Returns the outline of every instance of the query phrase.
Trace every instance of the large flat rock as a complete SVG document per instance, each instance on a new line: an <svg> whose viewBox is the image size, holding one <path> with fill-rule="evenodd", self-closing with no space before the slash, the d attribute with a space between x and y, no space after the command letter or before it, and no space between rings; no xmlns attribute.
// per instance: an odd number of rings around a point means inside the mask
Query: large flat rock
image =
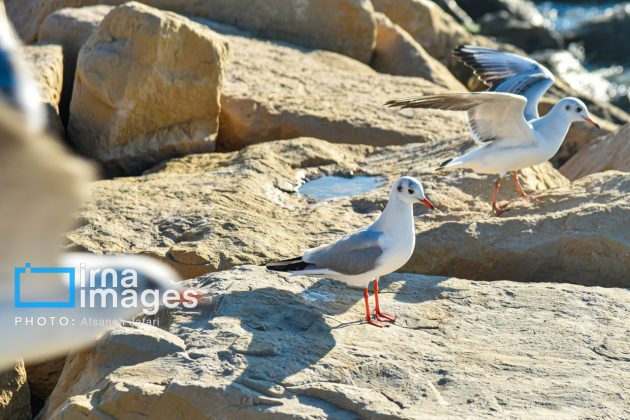
<svg viewBox="0 0 630 420"><path fill-rule="evenodd" d="M260 40L227 26L205 21L214 30L223 34L230 44L230 55L227 66L225 86L222 97L222 108L218 140L218 147L224 150L236 150L248 145L265 141L310 136L342 143L385 145L433 141L444 138L468 137L464 113L447 113L435 110L393 111L382 106L389 99L417 95L443 93L448 91L424 79L379 74L366 65L338 54L317 50L309 50L290 45Z"/></svg>
<svg viewBox="0 0 630 420"><path fill-rule="evenodd" d="M381 305L400 316L396 324L382 330L359 321L363 313L362 292L332 281L273 274L260 267L244 267L199 278L194 283L212 297L206 308L170 313L171 322L161 328L133 326L116 330L93 349L71 357L42 418L196 418L446 418L476 417L524 418L629 417L630 411L626 390L630 369L630 354L627 342L630 292L623 289L608 289L546 283L478 282L449 278L399 274L382 279Z"/></svg>
<svg viewBox="0 0 630 420"><path fill-rule="evenodd" d="M241 264L259 264L271 259L292 257L311 247L337 238L375 219L385 204L390 183L403 174L417 176L425 185L428 196L442 212L429 212L419 207L416 221L417 243L413 257L404 270L415 273L449 275L479 279L506 279L528 281L552 281L628 287L630 237L622 227L629 223L630 211L627 194L630 189L630 175L614 172L587 177L572 185L548 164L524 171L522 178L527 191L545 191L537 201L515 201L513 210L499 218L490 216L489 207L493 178L466 171L435 173L434 167L461 148L448 142L377 148L334 144L315 139L299 139L255 145L235 153L194 155L168 162L143 176L102 181L93 184L93 198L80 214L78 220L81 226L67 235L71 246L97 253L146 253L169 261L187 278ZM388 181L372 192L352 197L322 201L310 200L294 192L304 179L329 174L352 174L382 175ZM500 199L518 197L510 180L506 178Z"/></svg>

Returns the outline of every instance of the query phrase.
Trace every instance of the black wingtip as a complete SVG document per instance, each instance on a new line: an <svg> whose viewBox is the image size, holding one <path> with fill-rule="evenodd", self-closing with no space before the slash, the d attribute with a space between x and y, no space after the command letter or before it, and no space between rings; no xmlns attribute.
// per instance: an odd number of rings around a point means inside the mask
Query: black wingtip
<svg viewBox="0 0 630 420"><path fill-rule="evenodd" d="M436 167L436 171L442 170L447 165L454 159L452 158L441 163L437 169Z"/></svg>
<svg viewBox="0 0 630 420"><path fill-rule="evenodd" d="M309 264L303 261L301 257L281 261L271 262L264 264L267 269L273 271L284 272L288 272L304 270Z"/></svg>

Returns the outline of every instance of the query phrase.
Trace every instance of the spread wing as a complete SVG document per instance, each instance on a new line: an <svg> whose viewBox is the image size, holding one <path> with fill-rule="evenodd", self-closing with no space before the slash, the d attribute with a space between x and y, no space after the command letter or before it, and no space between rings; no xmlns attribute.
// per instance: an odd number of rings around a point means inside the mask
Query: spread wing
<svg viewBox="0 0 630 420"><path fill-rule="evenodd" d="M544 93L553 85L555 78L549 70L534 60L511 53L489 48L464 45L453 50L453 55L467 66L474 70L474 74L494 92L512 93L523 96L527 99L527 104L524 110L525 119L529 121L539 117L537 106Z"/></svg>
<svg viewBox="0 0 630 420"><path fill-rule="evenodd" d="M382 246L379 241L383 234L382 232L372 231L364 229L343 238L335 243L307 250L302 258L304 262L314 265L313 267L309 267L307 271L328 270L338 273L350 275L362 274L370 271L376 267L376 261L383 252Z"/></svg>
<svg viewBox="0 0 630 420"><path fill-rule="evenodd" d="M526 98L522 96L508 93L488 92L477 92L473 93L459 93L434 95L390 101L386 103L387 106L405 108L427 108L458 111L466 111L470 130L476 142L489 142L501 140L516 145L530 144L536 142L536 138L525 118L523 112L527 102Z"/></svg>

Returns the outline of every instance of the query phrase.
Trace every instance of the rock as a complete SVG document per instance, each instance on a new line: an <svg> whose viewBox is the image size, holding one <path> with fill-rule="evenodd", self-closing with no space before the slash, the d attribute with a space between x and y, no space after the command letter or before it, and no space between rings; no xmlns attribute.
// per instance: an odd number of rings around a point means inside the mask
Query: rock
<svg viewBox="0 0 630 420"><path fill-rule="evenodd" d="M52 44L40 44L36 45L26 46L22 48L22 58L30 67L35 80L39 86L43 101L48 105L57 110L61 95L63 80L63 55L61 46Z"/></svg>
<svg viewBox="0 0 630 420"><path fill-rule="evenodd" d="M114 330L102 337L93 349L70 355L57 385L38 418L44 419L57 416L54 412L64 401L67 394L76 394L78 390L96 386L108 372L129 366L138 365L166 356L185 351L185 344L181 339L156 327L139 323L125 323L125 326ZM144 384L149 386L157 378L146 377L140 378ZM120 409L132 412L137 411L129 406ZM84 402L77 401L80 407ZM75 410L76 405L72 404ZM163 413L162 417L167 415Z"/></svg>
<svg viewBox="0 0 630 420"><path fill-rule="evenodd" d="M473 36L433 2L428 0L372 0L375 10L384 14L410 34L429 54L445 64L449 62L452 49L461 44L469 43L473 40Z"/></svg>
<svg viewBox="0 0 630 420"><path fill-rule="evenodd" d="M30 400L30 395L24 363L20 361L14 368L4 372L0 372L0 419L7 420L28 420L32 419Z"/></svg>
<svg viewBox="0 0 630 420"><path fill-rule="evenodd" d="M372 13L373 11L369 0L204 0L193 2L184 2L180 0L143 0L142 2L154 7L234 25L262 36L291 42L308 47L335 51L366 63L370 60L376 37L376 27ZM25 41L32 42L37 35L41 24L47 16L59 9L70 7L90 6L97 4L120 5L126 0L7 0L8 13ZM255 11L255 13L246 13L242 11Z"/></svg>
<svg viewBox="0 0 630 420"><path fill-rule="evenodd" d="M366 65L337 54L319 50L309 50L289 45L262 41L227 26L204 21L214 30L223 34L230 44L230 53L222 99L218 143L219 150L235 150L259 142L303 136L312 136L335 142L381 145L433 141L443 138L467 136L466 123L462 115L429 110L406 115L386 108L383 103L392 98L446 92L446 90L422 79L379 74Z"/></svg>
<svg viewBox="0 0 630 420"><path fill-rule="evenodd" d="M55 43L63 46L63 66L64 72L63 77L64 81L60 106L60 115L66 125L69 117L69 110L76 70L77 59L81 48L96 29L105 16L113 8L109 6L99 5L90 7L72 8L65 8L48 15L39 28L38 41Z"/></svg>
<svg viewBox="0 0 630 420"><path fill-rule="evenodd" d="M98 417L129 418L448 418L496 416L510 418L629 417L630 411L625 393L628 374L627 318L630 311L630 292L623 289L588 288L569 284L496 282L474 282L452 278L397 274L382 279L381 305L400 316L394 327L379 329L357 321L363 316L362 292L333 281L274 274L260 267L243 267L202 277L193 282L213 297L208 309L175 312L167 331L184 342L149 356L145 350L167 333L151 327L139 331L127 328L114 331L120 340L98 344L93 351L79 354L70 361L42 419ZM141 358L130 358L127 353L147 355Z"/></svg>
<svg viewBox="0 0 630 420"><path fill-rule="evenodd" d="M442 161L465 149L465 144L449 141L377 148L333 144L311 138L254 145L238 153L194 155L168 162L142 177L102 181L94 184L93 199L77 216L83 225L67 235L70 245L96 253L142 253L166 260L186 278L243 264L258 264L301 254L304 249L335 239L374 220L385 204L390 183L402 174L417 176L426 187L428 196L442 212L429 212L418 208L416 251L404 271L425 274L454 275L476 279L506 279L522 281L553 281L595 285L628 287L630 242L625 231L618 228L630 222L630 203L624 198L630 189L630 174L609 173L583 178L572 185L548 164L523 171L521 178L526 190L543 192L538 201L514 201L514 209L501 218L490 217L489 206L494 176L485 176L466 171L437 173L433 170ZM364 174L384 177L388 181L368 194L319 202L294 193L303 180L326 174ZM499 199L517 198L512 181L506 178Z"/></svg>
<svg viewBox="0 0 630 420"><path fill-rule="evenodd" d="M61 139L65 138L65 128L60 120L59 111L59 105L62 89L64 73L62 48L58 45L52 44L39 44L23 47L21 51L23 60L30 68L35 81L38 83L40 92L47 112L48 128L49 133Z"/></svg>
<svg viewBox="0 0 630 420"><path fill-rule="evenodd" d="M460 24L471 28L475 25L473 19L459 6L455 0L435 0L434 2L444 11L450 15Z"/></svg>
<svg viewBox="0 0 630 420"><path fill-rule="evenodd" d="M565 35L568 42L578 42L583 44L586 56L589 60L596 61L611 61L621 63L630 63L630 44L626 41L630 36L630 5L627 4L616 7L610 12L583 23L575 30Z"/></svg>
<svg viewBox="0 0 630 420"><path fill-rule="evenodd" d="M564 47L563 38L559 33L550 29L544 25L535 25L530 21L520 20L516 18L507 11L503 10L497 12L486 14L479 21L481 28L480 33L487 36L494 37L501 41L510 43L529 52L545 49L560 49Z"/></svg>
<svg viewBox="0 0 630 420"><path fill-rule="evenodd" d="M220 109L220 95L223 82L227 45L221 37L207 28L174 13L160 11L136 2L130 2L111 11L80 51L71 105L68 131L72 141L81 152L102 162L109 174L122 174L137 173L162 160L175 156L214 150Z"/></svg>
<svg viewBox="0 0 630 420"><path fill-rule="evenodd" d="M64 368L66 357L63 356L58 358L44 362L35 364L30 364L26 365L26 369L29 387L32 399L36 400L43 405L46 400L51 394L55 387Z"/></svg>
<svg viewBox="0 0 630 420"><path fill-rule="evenodd" d="M601 118L593 117L599 124L601 128L597 128L590 124L585 122L577 122L572 124L563 143L558 152L551 160L555 167L560 167L568 160L594 139L607 134L612 133L618 130L618 126ZM545 115L553 106L558 101L546 98L543 98L539 104L539 111L540 115Z"/></svg>
<svg viewBox="0 0 630 420"><path fill-rule="evenodd" d="M626 125L617 132L613 133L597 138L590 142L577 153L560 168L561 172L570 179L574 180L594 173L612 170L626 172L630 172L630 125Z"/></svg>
<svg viewBox="0 0 630 420"><path fill-rule="evenodd" d="M388 17L381 13L376 13L377 29L377 41L371 63L371 67L380 72L395 75L415 77L421 77L447 89L465 92L466 88L454 77L446 67L427 53L422 46L415 41L411 36L400 27L390 21Z"/></svg>
<svg viewBox="0 0 630 420"><path fill-rule="evenodd" d="M510 16L517 20L528 22L532 25L537 26L541 26L545 24L545 19L538 10L533 2L526 0L457 0L458 5L469 15L476 21L484 15L502 11L508 12Z"/></svg>

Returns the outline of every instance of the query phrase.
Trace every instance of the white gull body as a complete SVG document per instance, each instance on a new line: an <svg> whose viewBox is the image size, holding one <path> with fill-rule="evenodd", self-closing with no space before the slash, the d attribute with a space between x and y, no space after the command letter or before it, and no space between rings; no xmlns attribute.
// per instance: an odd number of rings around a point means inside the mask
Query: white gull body
<svg viewBox="0 0 630 420"><path fill-rule="evenodd" d="M380 311L378 293L378 278L393 272L402 267L412 255L415 245L415 235L413 215L413 204L419 202L432 209L433 205L425 196L423 188L419 181L411 177L402 177L394 183L389 195L389 201L379 218L372 224L333 243L308 250L299 258L267 264L267 268L276 271L283 271L298 275L332 278L344 282L350 286L364 289L365 317L366 323L379 327L386 327L381 321L395 322L397 316ZM374 296L375 300L374 319L370 310L368 285L374 279Z"/></svg>
<svg viewBox="0 0 630 420"><path fill-rule="evenodd" d="M403 177L394 183L389 195L389 201L379 218L372 224L345 237L334 243L307 250L301 258L275 263L267 264L268 269L282 271L289 271L294 274L330 278L341 281L353 287L366 288L373 279L394 272L405 264L412 255L415 244L415 235L413 215L413 204L420 202L433 209L432 204L426 199L423 188L419 181L411 177Z"/></svg>

